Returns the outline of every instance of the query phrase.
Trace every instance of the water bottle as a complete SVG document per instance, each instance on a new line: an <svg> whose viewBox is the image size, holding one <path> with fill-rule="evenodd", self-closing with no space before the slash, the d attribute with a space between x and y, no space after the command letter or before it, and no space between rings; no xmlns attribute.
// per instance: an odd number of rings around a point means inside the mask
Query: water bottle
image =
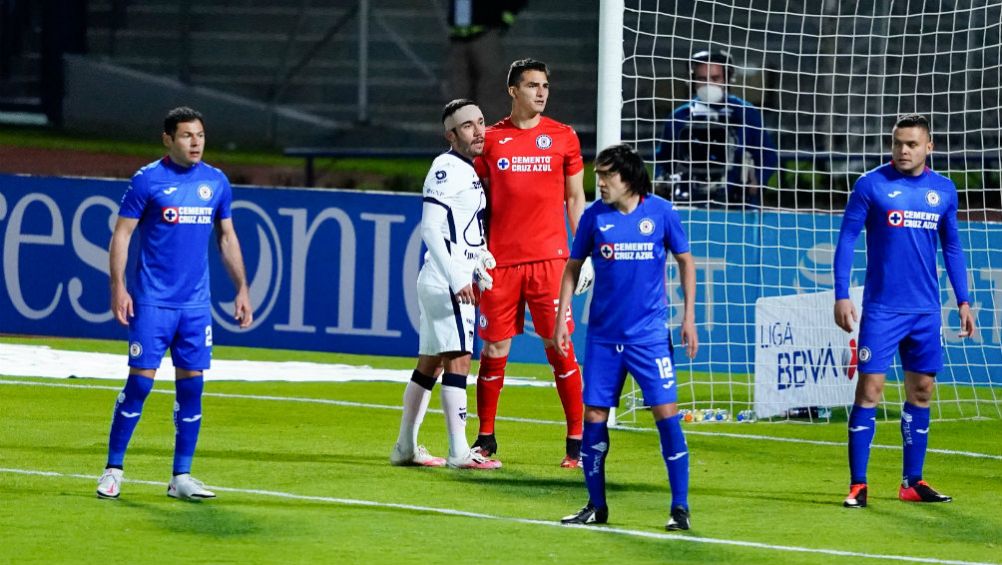
<svg viewBox="0 0 1002 565"><path fill-rule="evenodd" d="M784 417L791 419L804 419L814 417L816 417L816 407L794 407L786 410L783 414Z"/></svg>
<svg viewBox="0 0 1002 565"><path fill-rule="evenodd" d="M827 407L809 406L811 407L799 407L786 410L783 415L788 418L793 419L807 419L816 420L820 418L826 419L830 419L831 415L831 410Z"/></svg>

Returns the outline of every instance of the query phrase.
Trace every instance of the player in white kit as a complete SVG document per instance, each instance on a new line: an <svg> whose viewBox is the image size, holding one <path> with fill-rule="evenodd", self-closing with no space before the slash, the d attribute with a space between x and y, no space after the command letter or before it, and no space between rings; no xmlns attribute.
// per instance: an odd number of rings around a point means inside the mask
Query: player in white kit
<svg viewBox="0 0 1002 565"><path fill-rule="evenodd" d="M442 120L451 149L435 159L424 183L421 234L428 251L417 279L417 286L420 317L418 363L404 392L402 417L399 436L390 456L392 465L443 466L465 469L497 469L502 464L470 448L465 435L467 408L466 385L470 367L474 336L475 308L478 298L473 286L478 285L481 292L489 290L494 282L486 270L495 266L494 258L487 249L483 229L486 198L472 160L483 152L485 124L481 110L470 99L457 99L444 106ZM417 442L418 431L425 414L440 367L442 371L441 397L449 441L448 458L434 457Z"/></svg>

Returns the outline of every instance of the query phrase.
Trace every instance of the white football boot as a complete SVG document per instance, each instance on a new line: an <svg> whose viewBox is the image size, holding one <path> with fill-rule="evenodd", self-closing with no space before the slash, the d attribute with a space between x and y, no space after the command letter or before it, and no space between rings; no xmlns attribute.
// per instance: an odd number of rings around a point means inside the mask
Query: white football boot
<svg viewBox="0 0 1002 565"><path fill-rule="evenodd" d="M167 495L172 498L192 500L197 499L206 499L216 497L215 493L206 489L204 483L198 480L186 473L174 476L169 483L167 491Z"/></svg>
<svg viewBox="0 0 1002 565"><path fill-rule="evenodd" d="M123 470L115 468L107 468L99 478L96 493L99 498L114 499L119 497L121 488L121 484L123 480Z"/></svg>
<svg viewBox="0 0 1002 565"><path fill-rule="evenodd" d="M446 460L439 457L432 456L424 446L419 445L415 451L411 452L407 452L402 449L399 444L395 444L394 448L390 455L390 461L393 466L413 466L436 467L441 467L446 465Z"/></svg>
<svg viewBox="0 0 1002 565"><path fill-rule="evenodd" d="M448 457L447 464L450 468L460 469L483 470L493 470L503 467L500 461L488 458L483 455L477 447L468 452L465 456L457 457Z"/></svg>

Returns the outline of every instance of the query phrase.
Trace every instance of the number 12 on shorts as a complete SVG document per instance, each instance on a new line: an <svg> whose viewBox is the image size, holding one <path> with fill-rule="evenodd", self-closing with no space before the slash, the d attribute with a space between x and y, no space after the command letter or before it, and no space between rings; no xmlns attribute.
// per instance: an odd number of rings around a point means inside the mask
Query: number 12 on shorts
<svg viewBox="0 0 1002 565"><path fill-rule="evenodd" d="M655 360L659 370L660 379L666 380L674 378L674 371L672 362L670 357L655 358Z"/></svg>

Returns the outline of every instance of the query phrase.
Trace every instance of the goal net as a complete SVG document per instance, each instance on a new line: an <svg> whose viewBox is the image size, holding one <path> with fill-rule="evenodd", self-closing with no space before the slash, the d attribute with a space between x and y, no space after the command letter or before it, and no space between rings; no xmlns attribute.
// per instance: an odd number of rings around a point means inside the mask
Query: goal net
<svg viewBox="0 0 1002 565"><path fill-rule="evenodd" d="M978 334L961 340L955 299L940 258L946 368L938 376L933 418L1002 417L1002 196L999 171L1000 65L1002 58L1002 0L928 2L921 0L862 0L840 1L626 0L622 25L622 98L598 110L619 115L620 136L655 164L657 192L677 202L698 265L697 322L701 344L697 358L688 363L677 345L681 407L725 409L733 416L755 407L756 387L772 387L780 396L789 388L818 389L798 398L803 407L831 405L837 414L851 403L856 343L849 334L834 332L830 297L820 303L808 297L833 289L832 260L843 209L856 177L889 159L889 133L897 115L920 112L930 118L935 147L930 166L954 180L960 195L961 231ZM732 63L727 91L760 110L764 135L755 135L745 112L712 91L695 92L691 78L693 55L704 50L714 58L724 51ZM884 416L896 417L904 398L900 360L896 359L885 390ZM673 303L673 334L677 344L682 301L676 269L671 263L669 295ZM851 282L861 286L864 277L865 242L859 237ZM772 304L772 315L756 322L756 303L776 298L794 298ZM695 100L689 107L689 130L672 120L674 110ZM842 393L826 394L826 386L842 387ZM791 403L770 412L784 416ZM626 408L640 403L628 397ZM774 149L774 172L768 153Z"/></svg>

